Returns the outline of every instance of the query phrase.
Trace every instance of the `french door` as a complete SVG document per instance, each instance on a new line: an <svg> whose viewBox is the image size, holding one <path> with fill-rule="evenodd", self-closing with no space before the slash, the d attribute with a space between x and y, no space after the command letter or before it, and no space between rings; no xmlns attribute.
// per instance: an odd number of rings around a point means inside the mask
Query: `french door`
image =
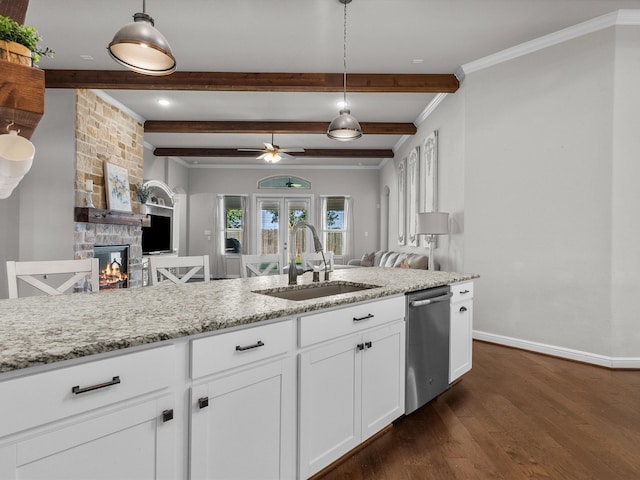
<svg viewBox="0 0 640 480"><path fill-rule="evenodd" d="M279 254L281 258L281 264L286 266L289 262L289 236L294 225L301 220L314 225L313 210L313 196L306 195L294 196L271 196L263 195L256 197L256 249L258 254ZM293 249L298 263L300 263L300 256L309 249L312 244L311 239L306 233L306 228L297 231Z"/></svg>

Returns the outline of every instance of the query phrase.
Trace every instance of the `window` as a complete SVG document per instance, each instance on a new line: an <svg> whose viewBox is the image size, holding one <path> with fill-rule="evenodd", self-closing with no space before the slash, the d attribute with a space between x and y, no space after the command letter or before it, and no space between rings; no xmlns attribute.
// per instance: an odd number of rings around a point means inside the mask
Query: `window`
<svg viewBox="0 0 640 480"><path fill-rule="evenodd" d="M310 189L311 186L310 182L301 178L293 176L273 176L260 180L258 183L258 189Z"/></svg>
<svg viewBox="0 0 640 480"><path fill-rule="evenodd" d="M225 253L242 253L244 242L245 223L246 217L245 196L224 196L223 204L224 212L224 227Z"/></svg>
<svg viewBox="0 0 640 480"><path fill-rule="evenodd" d="M326 197L322 197L322 220L323 242L326 251L331 251L337 256L345 255L347 248L347 232L350 227L347 220L348 216L348 206L347 197L341 196L330 196Z"/></svg>

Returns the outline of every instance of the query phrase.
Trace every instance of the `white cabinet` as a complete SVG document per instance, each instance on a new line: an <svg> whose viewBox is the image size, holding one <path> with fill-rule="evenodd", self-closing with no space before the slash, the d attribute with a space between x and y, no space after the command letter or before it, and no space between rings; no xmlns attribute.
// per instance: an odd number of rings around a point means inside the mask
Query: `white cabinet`
<svg viewBox="0 0 640 480"><path fill-rule="evenodd" d="M295 361L290 353L294 344L293 323L290 320L219 335L194 341L192 347L192 376L197 379L192 389L191 402L191 431L190 464L191 479L282 479L295 477L295 398Z"/></svg>
<svg viewBox="0 0 640 480"><path fill-rule="evenodd" d="M0 402L4 408L0 438L0 479L98 479L131 478L143 480L175 478L175 432L173 416L174 394L166 390L171 378L170 369L173 351L170 346L69 367L10 380L0 383Z"/></svg>
<svg viewBox="0 0 640 480"><path fill-rule="evenodd" d="M472 362L473 296L473 282L466 282L451 286L452 296L451 300L450 313L451 326L450 329L450 352L449 375L449 383L453 382L472 369Z"/></svg>
<svg viewBox="0 0 640 480"><path fill-rule="evenodd" d="M389 424L404 413L405 324L403 320L404 314L404 298L399 298L365 304L355 307L372 313L364 313L350 307L317 315L332 315L334 323L343 324L337 329L344 332L351 323L357 333L332 339L299 354L299 458L300 478L307 478L331 463ZM380 312L385 312L386 325L366 329L362 327L361 320L364 316L372 315L369 319L384 323ZM310 338L304 331L305 325L303 317L301 323L300 339ZM328 329L327 336L333 336L334 329Z"/></svg>

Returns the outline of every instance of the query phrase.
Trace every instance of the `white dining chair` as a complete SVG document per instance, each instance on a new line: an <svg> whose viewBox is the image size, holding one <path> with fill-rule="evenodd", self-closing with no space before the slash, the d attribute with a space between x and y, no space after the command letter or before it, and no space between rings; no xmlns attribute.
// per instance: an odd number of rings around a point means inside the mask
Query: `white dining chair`
<svg viewBox="0 0 640 480"><path fill-rule="evenodd" d="M329 272L334 270L334 256L333 252L307 252L302 254L302 266L304 270L313 270L314 266L320 266L320 270L323 271L325 266L323 262L326 261ZM324 255L324 261L323 260L323 253Z"/></svg>
<svg viewBox="0 0 640 480"><path fill-rule="evenodd" d="M264 255L241 255L241 277L246 278L252 276L277 275L282 273L282 267L280 257L278 254L268 254Z"/></svg>
<svg viewBox="0 0 640 480"><path fill-rule="evenodd" d="M150 278L149 283L152 286L171 283L180 285L195 281L194 276L201 271L203 277L202 282L210 282L210 276L209 255L197 256L165 256L159 255L149 257Z"/></svg>
<svg viewBox="0 0 640 480"><path fill-rule="evenodd" d="M60 295L65 293L77 284L84 278L89 277L91 292L97 292L99 288L99 261L96 257L82 260L31 261L6 261L8 283L9 299L19 298L18 284L19 280L49 295ZM48 275L63 274L62 283L56 287L52 284L52 279L48 279ZM59 277L55 276L55 280L60 281ZM51 281L45 283L47 279Z"/></svg>

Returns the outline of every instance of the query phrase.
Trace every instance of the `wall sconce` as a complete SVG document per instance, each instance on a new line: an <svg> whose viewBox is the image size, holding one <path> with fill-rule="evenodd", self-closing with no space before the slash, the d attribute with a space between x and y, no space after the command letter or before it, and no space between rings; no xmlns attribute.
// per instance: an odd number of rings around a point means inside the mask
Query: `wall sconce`
<svg viewBox="0 0 640 480"><path fill-rule="evenodd" d="M449 232L448 224L449 214L444 212L426 212L417 214L417 235L427 235L427 239L429 250L428 269L433 270L434 263L433 258L433 249L436 239L436 235L448 234Z"/></svg>
<svg viewBox="0 0 640 480"><path fill-rule="evenodd" d="M9 130L13 124L12 121L7 127L8 134L4 134L0 135L0 199L5 199L9 197L17 185L31 168L35 154L35 146L27 139L18 135L19 130Z"/></svg>

